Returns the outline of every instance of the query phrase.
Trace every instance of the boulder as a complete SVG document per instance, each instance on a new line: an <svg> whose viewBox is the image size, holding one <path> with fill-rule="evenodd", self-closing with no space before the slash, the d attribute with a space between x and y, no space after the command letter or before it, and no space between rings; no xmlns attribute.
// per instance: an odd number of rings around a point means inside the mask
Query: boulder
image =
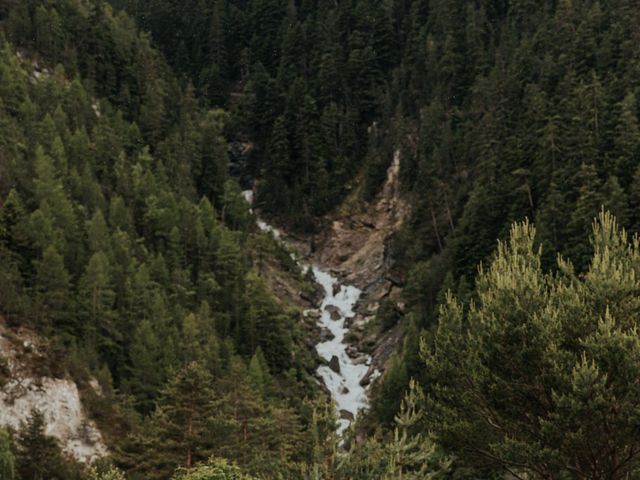
<svg viewBox="0 0 640 480"><path fill-rule="evenodd" d="M322 328L320 332L320 342L327 342L333 340L335 337L333 333L327 328Z"/></svg>
<svg viewBox="0 0 640 480"><path fill-rule="evenodd" d="M353 359L358 357L359 354L355 346L351 345L348 345L345 349L345 351L348 356Z"/></svg>
<svg viewBox="0 0 640 480"><path fill-rule="evenodd" d="M354 414L346 410L342 409L339 411L340 419L351 421L353 421L356 419L355 418Z"/></svg>
<svg viewBox="0 0 640 480"><path fill-rule="evenodd" d="M308 309L303 312L304 317L307 318L312 319L316 321L320 319L321 315L319 311L316 309Z"/></svg>
<svg viewBox="0 0 640 480"><path fill-rule="evenodd" d="M340 362L337 356L334 355L329 362L329 368L336 373L340 374Z"/></svg>
<svg viewBox="0 0 640 480"><path fill-rule="evenodd" d="M374 366L376 365L370 365L369 369L365 375L359 383L361 386L366 387L371 383L371 381L377 378L381 375L381 372Z"/></svg>
<svg viewBox="0 0 640 480"><path fill-rule="evenodd" d="M327 305L326 307L325 305L325 310L330 313L330 318L335 321L340 320L341 316L342 318L342 313L339 308L333 305Z"/></svg>
<svg viewBox="0 0 640 480"><path fill-rule="evenodd" d="M366 355L361 355L353 360L353 364L356 365L365 365L367 364L369 359L368 358Z"/></svg>
<svg viewBox="0 0 640 480"><path fill-rule="evenodd" d="M312 304L316 302L316 298L313 297L315 296L308 292L303 290L299 294L302 299Z"/></svg>

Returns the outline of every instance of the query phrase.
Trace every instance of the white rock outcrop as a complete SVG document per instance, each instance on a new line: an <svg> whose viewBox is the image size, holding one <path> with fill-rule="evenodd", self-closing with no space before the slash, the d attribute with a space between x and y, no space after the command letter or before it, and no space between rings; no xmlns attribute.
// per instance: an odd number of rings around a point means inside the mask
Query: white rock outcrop
<svg viewBox="0 0 640 480"><path fill-rule="evenodd" d="M33 410L39 411L44 417L46 428L45 433L57 439L64 452L81 462L89 462L106 455L108 451L101 434L94 422L88 418L84 410L76 383L69 378L55 378L48 376L38 376L31 372L27 362L30 356L37 355L37 340L32 337L25 340L20 336L12 335L10 339L0 322L0 359L6 368L4 383L0 383L0 425L7 426L17 430L29 419Z"/></svg>

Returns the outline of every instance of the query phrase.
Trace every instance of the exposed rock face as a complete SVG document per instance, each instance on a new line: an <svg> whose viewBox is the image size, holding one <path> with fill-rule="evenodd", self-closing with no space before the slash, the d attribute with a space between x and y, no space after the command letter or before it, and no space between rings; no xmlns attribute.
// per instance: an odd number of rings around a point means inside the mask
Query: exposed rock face
<svg viewBox="0 0 640 480"><path fill-rule="evenodd" d="M38 350L38 338L25 332L16 334L5 328L0 318L0 359L5 365L7 374L4 384L0 383L0 424L16 429L20 428L22 423L28 420L33 410L37 410L43 414L46 425L45 433L56 438L66 453L82 462L89 462L108 453L101 434L94 422L87 417L82 404L77 386L69 377L57 378L50 375L40 375L33 371L30 364L42 358Z"/></svg>
<svg viewBox="0 0 640 480"><path fill-rule="evenodd" d="M384 277L386 268L386 241L391 234L397 231L409 212L409 205L401 195L399 182L400 154L397 150L387 173L387 179L375 202L363 212L334 218L330 228L314 239L313 243L320 247L313 253L319 264L330 266L338 271L346 272L346 281L363 288ZM384 282L382 290L388 290L388 282Z"/></svg>
<svg viewBox="0 0 640 480"><path fill-rule="evenodd" d="M349 320L349 327L355 338L355 349L348 352L351 358L357 358L361 355L357 350L369 352L373 358L371 372L383 370L391 354L395 350L402 337L402 328L400 324L381 334L374 329L366 329L367 324L375 317L380 303L386 299L390 300L400 308L399 304L403 280L395 270L387 252L387 246L390 236L398 230L410 211L410 205L401 193L399 180L400 154L397 150L387 173L387 179L380 193L372 203L353 213L356 209L348 206L330 217L330 227L312 239L309 253L314 262L328 267L347 283L356 285L364 291L356 310L357 314ZM349 198L344 204L349 205ZM347 208L353 211L347 213ZM372 379L366 378L367 383Z"/></svg>
<svg viewBox="0 0 640 480"><path fill-rule="evenodd" d="M78 460L84 462L88 462L108 454L101 434L93 422L86 418L76 384L71 379L58 379L47 377L40 378L14 378L0 389L0 424L19 430L23 422L28 420L33 409L43 413L46 425L45 433L58 439L64 451Z"/></svg>

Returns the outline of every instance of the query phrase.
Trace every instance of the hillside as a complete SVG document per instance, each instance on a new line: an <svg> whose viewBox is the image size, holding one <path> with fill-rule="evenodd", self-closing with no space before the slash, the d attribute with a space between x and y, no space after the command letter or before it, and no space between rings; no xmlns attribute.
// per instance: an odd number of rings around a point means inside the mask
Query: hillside
<svg viewBox="0 0 640 480"><path fill-rule="evenodd" d="M0 424L0 477L11 480L274 479L326 480L393 479L632 479L640 476L638 300L640 211L640 52L640 11L631 0L125 0L5 0L0 3ZM364 415L344 407L368 406Z"/></svg>
<svg viewBox="0 0 640 480"><path fill-rule="evenodd" d="M293 443L311 445L324 435L321 425L311 423L311 411L329 408L313 375L317 359L306 347L316 328L301 316L315 289L276 242L257 230L236 181L228 175L227 143L223 136L227 113L201 107L189 86L181 87L162 57L125 14L115 14L101 2L21 2L1 11L0 120L2 124L0 208L0 308L7 337L20 339L25 331L37 346L37 356L2 343L3 385L0 396L6 407L1 421L14 429L18 475L25 480L41 472L48 478L64 478L79 470L65 458L65 453L83 461L95 457L67 444L76 433L63 433L57 418L71 408L66 428L75 429L72 422L87 423L85 435L102 435L97 456L106 453L134 477L166 478L189 456L189 465L215 454L237 461L251 472L298 471L310 460L309 454L289 448ZM204 400L191 415L192 433L181 432L183 401L194 396ZM51 435L60 442L61 452L49 441L46 454L36 448ZM248 440L249 432L252 439L268 434L272 441L268 446ZM212 424L218 431L202 442Z"/></svg>

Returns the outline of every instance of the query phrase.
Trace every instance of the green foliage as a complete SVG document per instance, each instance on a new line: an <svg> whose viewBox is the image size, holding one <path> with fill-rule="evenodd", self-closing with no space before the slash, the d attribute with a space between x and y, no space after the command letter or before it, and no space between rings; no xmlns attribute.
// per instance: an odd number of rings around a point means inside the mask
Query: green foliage
<svg viewBox="0 0 640 480"><path fill-rule="evenodd" d="M22 427L16 439L17 478L23 479L46 480L65 480L75 477L74 466L65 460L59 446L54 438L45 434L45 421L43 416L40 412L33 410L29 419Z"/></svg>
<svg viewBox="0 0 640 480"><path fill-rule="evenodd" d="M640 347L636 334L637 318L638 273L640 255L637 238L631 241L610 214L602 213L593 227L593 255L584 276L578 276L569 262L558 258L557 273L545 273L541 267L541 251L534 246L535 229L527 222L514 224L509 240L499 243L497 252L486 270L481 270L476 287L477 302L471 305L467 313L451 294L442 310L433 349L424 347L426 375L429 379L426 413L427 425L441 444L480 465L489 463L532 478L597 477L626 478L638 471L637 439L633 431L640 392L629 378L635 377Z"/></svg>
<svg viewBox="0 0 640 480"><path fill-rule="evenodd" d="M10 434L6 429L2 428L0 431L0 478L7 480L16 480L16 459L13 450L12 440Z"/></svg>
<svg viewBox="0 0 640 480"><path fill-rule="evenodd" d="M123 472L112 466L110 466L105 469L98 469L95 467L91 467L87 475L87 480L126 480L126 478L123 473Z"/></svg>
<svg viewBox="0 0 640 480"><path fill-rule="evenodd" d="M337 469L337 478L354 480L375 478L385 480L407 479L405 480L418 479L432 480L448 478L453 469L451 468L452 460L442 453L431 439L419 432L425 412L425 398L417 383L412 380L395 418L395 427L391 438L385 442L380 439L378 434L367 439L364 445L354 442L348 452L341 459Z"/></svg>
<svg viewBox="0 0 640 480"><path fill-rule="evenodd" d="M172 478L175 480L251 480L253 477L243 474L239 468L223 459L210 458L207 462L192 469L184 469L178 470Z"/></svg>
<svg viewBox="0 0 640 480"><path fill-rule="evenodd" d="M397 308L396 303L389 299L384 299L380 304L378 311L376 313L376 317L380 323L382 331L385 331L391 328L397 324L400 318L400 313Z"/></svg>
<svg viewBox="0 0 640 480"><path fill-rule="evenodd" d="M297 282L298 268L281 248L258 251L254 223L236 178L229 177L229 112L208 108L202 93L225 104L231 65L224 65L228 49L237 54L226 35L207 32L206 48L215 51L216 66L211 67L197 89L178 77L128 15L99 0L76 0L11 2L10 8L0 4L0 180L0 315L10 327L29 327L50 340L51 355L69 358L55 367L61 372L70 371L83 386L91 373L105 379L105 396L84 395L117 463L132 478L168 478L178 466L191 466L214 455L235 460L245 471L289 477L302 469L308 458L294 447L312 443L303 398L318 393L311 377L312 361L296 324L300 317L275 298L257 271L257 256L270 263L273 256L288 259L272 263ZM61 458L55 441L43 434L43 420L36 416L16 438L16 466L21 478L73 479L78 473ZM214 2L211 23L218 26L239 21L234 9L222 0ZM119 472L100 470L97 478L119 478ZM280 10L278 2L264 6L265 11ZM276 42L279 27L268 29ZM193 24L194 31L210 27Z"/></svg>
<svg viewBox="0 0 640 480"><path fill-rule="evenodd" d="M614 478L632 470L635 458L616 469L610 466L636 450L631 426L634 377L635 249L604 224L589 243L591 221L603 205L634 232L640 224L640 130L638 126L638 59L634 48L640 17L634 2L621 0L605 6L587 0L528 2L389 0L304 1L248 0L112 0L108 6L102 0L0 1L0 312L11 326L30 326L81 357L91 371L106 367L115 390L128 396L141 422L125 422L113 452L128 474L167 479L175 467L213 456L233 459L246 472L263 476L332 478L336 458L330 415L317 417L302 398L315 393L297 319L275 299L261 275L273 256L280 269L296 272L289 255L251 233L253 222L230 170L256 183L256 206L307 232L357 186L359 200L373 201L395 152L399 152L401 187L413 211L391 242L388 257L405 279L405 341L374 389L373 418L391 428L410 378L417 378L430 394L427 423L443 446L464 453L461 463L497 464L544 477ZM422 419L408 428L399 426L390 444L380 437L366 444L344 475L359 478L430 475L420 469L441 454L417 435ZM527 217L537 222L542 254L527 223L515 230L516 245L503 243L487 271L475 267L491 258L496 239L507 238L511 222ZM386 301L378 313L384 330L400 321L400 314ZM580 455L594 444L613 453L588 461ZM431 363L423 369L417 343L425 335ZM24 451L17 441L17 470L28 468ZM202 469L234 470L215 461ZM140 34L133 19L119 9L127 10L149 34ZM415 411L405 405L402 415L413 419ZM40 438L45 458L55 456ZM387 463L375 460L383 453L393 455ZM445 303L439 324L435 311ZM556 262L558 252L572 262Z"/></svg>
<svg viewBox="0 0 640 480"><path fill-rule="evenodd" d="M166 387L162 390L158 406L152 418L152 427L155 439L159 442L154 451L163 458L159 465L183 465L187 468L191 468L196 462L206 459L205 453L210 446L211 439L208 434L207 417L211 409L210 405L214 398L214 394L211 388L212 380L209 373L196 363L190 363L184 368L176 372L169 380Z"/></svg>
<svg viewBox="0 0 640 480"><path fill-rule="evenodd" d="M388 480L402 478L409 480L414 479L421 479L430 480L443 477L451 465L451 460L437 454L435 444L420 433L411 434L410 431L416 427L424 415L424 396L416 383L412 380L409 384L409 389L402 403L395 420L397 425L393 434L393 439L387 446L388 464L383 478Z"/></svg>

